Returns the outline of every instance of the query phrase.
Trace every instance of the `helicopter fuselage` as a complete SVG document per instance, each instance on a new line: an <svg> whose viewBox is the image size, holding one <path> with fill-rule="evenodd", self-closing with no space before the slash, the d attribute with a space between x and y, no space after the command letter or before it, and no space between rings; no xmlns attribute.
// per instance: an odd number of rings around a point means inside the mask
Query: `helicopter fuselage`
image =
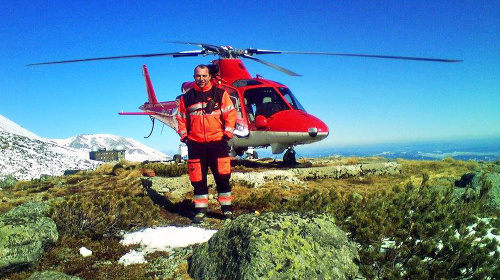
<svg viewBox="0 0 500 280"><path fill-rule="evenodd" d="M296 145L312 143L327 138L329 131L325 123L315 116L308 114L287 86L280 83L258 77L252 78L240 59L226 59L214 60L210 66L214 73L214 84L228 92L237 111L237 121L235 131L235 137L229 142L234 150L244 150L249 147L271 147L274 154L282 153L286 149ZM146 66L143 66L148 94L148 102L139 107L146 115L150 115L166 124L177 131L176 116L178 101L157 102L156 98ZM194 86L194 82L185 82L182 86L182 91L185 92ZM134 113L120 113L125 115Z"/></svg>

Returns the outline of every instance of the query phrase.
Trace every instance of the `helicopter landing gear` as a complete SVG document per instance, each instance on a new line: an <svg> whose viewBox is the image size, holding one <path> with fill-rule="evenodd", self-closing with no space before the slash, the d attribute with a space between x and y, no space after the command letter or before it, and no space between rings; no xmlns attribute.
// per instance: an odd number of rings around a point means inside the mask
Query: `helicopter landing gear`
<svg viewBox="0 0 500 280"><path fill-rule="evenodd" d="M252 148L249 147L245 152L247 160L248 159L258 159L258 155L257 151L256 151Z"/></svg>
<svg viewBox="0 0 500 280"><path fill-rule="evenodd" d="M231 151L231 155L233 156L237 156L241 157L245 156L246 159L258 159L258 153L251 147L247 147L249 148L239 149L235 149Z"/></svg>
<svg viewBox="0 0 500 280"><path fill-rule="evenodd" d="M287 165L293 166L297 164L296 157L296 153L292 146L291 148L288 148L283 157L283 162L286 166Z"/></svg>
<svg viewBox="0 0 500 280"><path fill-rule="evenodd" d="M251 156L253 160L254 159L258 159L259 158L258 155L257 151L253 151Z"/></svg>
<svg viewBox="0 0 500 280"><path fill-rule="evenodd" d="M178 150L178 154L175 154L173 157L173 161L178 164L182 162L183 160L187 160L188 153L188 149L186 144L185 143L181 143L179 146Z"/></svg>
<svg viewBox="0 0 500 280"><path fill-rule="evenodd" d="M233 157L236 156L242 157L245 152L245 150L243 149L234 149L230 151L232 157L233 155Z"/></svg>

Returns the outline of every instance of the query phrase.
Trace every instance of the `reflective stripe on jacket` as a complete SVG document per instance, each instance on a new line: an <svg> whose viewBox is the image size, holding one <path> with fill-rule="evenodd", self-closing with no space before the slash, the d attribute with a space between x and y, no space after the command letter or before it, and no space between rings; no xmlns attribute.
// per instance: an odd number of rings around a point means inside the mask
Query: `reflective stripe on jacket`
<svg viewBox="0 0 500 280"><path fill-rule="evenodd" d="M196 85L185 93L180 99L176 118L178 123L178 133L182 140L186 137L191 140L198 142L202 142L220 141L225 134L229 138L233 138L233 133L236 121L236 111L228 93L221 89L213 87L209 82L203 89ZM215 106L213 111L207 112L207 105L212 99L215 100Z"/></svg>

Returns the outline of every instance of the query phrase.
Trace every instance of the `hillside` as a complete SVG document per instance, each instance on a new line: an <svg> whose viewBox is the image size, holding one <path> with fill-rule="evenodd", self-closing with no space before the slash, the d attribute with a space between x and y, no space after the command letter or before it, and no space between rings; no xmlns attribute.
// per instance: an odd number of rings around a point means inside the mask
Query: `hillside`
<svg viewBox="0 0 500 280"><path fill-rule="evenodd" d="M29 137L11 133L4 131L0 131L0 179L4 179L8 174L19 180L27 180L45 175L55 176L63 174L65 170L72 169L78 169L82 170L93 169L101 163L87 159L89 154L79 150L58 145L52 141L37 137Z"/></svg>
<svg viewBox="0 0 500 280"><path fill-rule="evenodd" d="M55 139L53 140L41 137L10 120L0 114L0 180L9 175L19 180L28 180L41 177L43 175L55 176L62 175L65 170L83 170L92 169L98 166L101 162L93 161L89 159L89 153L92 147L104 148L108 150L120 147L126 150L125 159L132 161L162 161L171 159L171 157L146 146L135 140L118 136L105 134L89 135L81 135L65 139Z"/></svg>

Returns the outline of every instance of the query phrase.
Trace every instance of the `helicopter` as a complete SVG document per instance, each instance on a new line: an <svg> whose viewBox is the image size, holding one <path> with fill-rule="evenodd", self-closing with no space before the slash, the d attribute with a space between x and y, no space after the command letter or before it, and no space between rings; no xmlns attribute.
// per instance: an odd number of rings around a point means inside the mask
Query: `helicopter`
<svg viewBox="0 0 500 280"><path fill-rule="evenodd" d="M287 86L278 82L266 79L258 75L252 77L240 58L245 58L265 65L292 76L301 75L275 64L254 57L254 55L275 54L289 54L342 56L407 60L451 63L463 60L399 56L320 52L282 51L248 48L244 49L201 43L176 41L171 43L195 45L202 49L188 51L148 54L116 56L36 63L27 65L29 66L102 60L131 58L169 56L174 58L198 56L217 55L218 59L212 60L207 66L210 72L213 85L226 91L232 100L237 112L237 120L233 138L229 142L232 156L242 156L246 154L247 158L259 158L254 148L270 146L273 154L280 154L284 152L283 163L287 165L296 165L295 146L317 142L326 138L329 134L329 128L323 121L307 112L293 93ZM194 81L184 82L181 87L181 93L174 101L158 102L147 67L143 65L143 74L146 86L148 101L138 108L143 112L119 112L120 115L148 115L152 121L151 135L154 128L154 119L158 120L177 131L176 115L180 96L194 86ZM185 144L181 143L179 147L179 154L174 155L174 160L178 162L187 154Z"/></svg>

